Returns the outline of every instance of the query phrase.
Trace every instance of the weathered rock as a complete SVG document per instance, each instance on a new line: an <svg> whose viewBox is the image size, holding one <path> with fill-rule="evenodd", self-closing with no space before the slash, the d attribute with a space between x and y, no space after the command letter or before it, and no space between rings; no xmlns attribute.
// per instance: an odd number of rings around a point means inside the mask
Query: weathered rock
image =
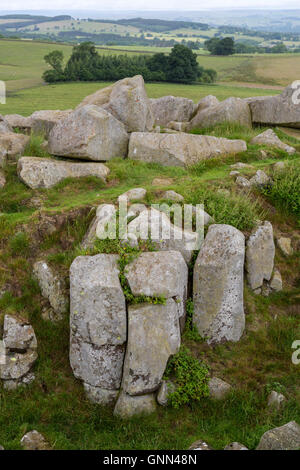
<svg viewBox="0 0 300 470"><path fill-rule="evenodd" d="M167 123L167 128L171 130L174 130L178 132L185 132L188 124L187 122L171 121ZM165 130L166 132L166 129Z"/></svg>
<svg viewBox="0 0 300 470"><path fill-rule="evenodd" d="M179 351L180 343L180 331L177 306L173 299L168 299L165 305L153 304L139 304L129 306L128 313L128 340L123 372L122 390L131 396L142 395L156 391L160 386L162 379L169 357Z"/></svg>
<svg viewBox="0 0 300 470"><path fill-rule="evenodd" d="M264 280L270 281L274 266L275 246L273 236L273 229L271 223L265 220L264 224L260 225L250 236L246 244L246 262L247 280L252 290L262 287Z"/></svg>
<svg viewBox="0 0 300 470"><path fill-rule="evenodd" d="M7 133L9 133L13 131L13 130L8 121L1 115L0 116L0 134Z"/></svg>
<svg viewBox="0 0 300 470"><path fill-rule="evenodd" d="M294 420L284 425L270 430L264 433L258 445L257 450L297 450L300 446L300 427Z"/></svg>
<svg viewBox="0 0 300 470"><path fill-rule="evenodd" d="M191 120L188 126L188 130L199 127L201 128L210 127L225 122L235 122L248 127L252 126L251 115L249 105L243 100L239 98L235 98L231 97L217 104L198 109L198 111L194 118Z"/></svg>
<svg viewBox="0 0 300 470"><path fill-rule="evenodd" d="M180 202L184 201L184 197L178 193L172 190L167 190L162 196L163 199L170 200L176 202Z"/></svg>
<svg viewBox="0 0 300 470"><path fill-rule="evenodd" d="M272 129L269 129L253 138L250 143L253 144L259 144L277 148L281 149L290 154L296 153L296 149L284 143L280 140L276 134Z"/></svg>
<svg viewBox="0 0 300 470"><path fill-rule="evenodd" d="M249 180L251 186L257 186L262 187L270 183L271 181L271 180L266 174L266 173L261 170L258 170L255 175L251 178L250 177L250 182Z"/></svg>
<svg viewBox="0 0 300 470"><path fill-rule="evenodd" d="M4 187L6 183L6 178L4 173L1 169L0 167L0 189Z"/></svg>
<svg viewBox="0 0 300 470"><path fill-rule="evenodd" d="M110 405L114 404L116 401L118 397L119 391L117 390L109 390L98 387L95 387L90 385L86 383L84 383L84 388L87 398L93 403L99 404L103 406Z"/></svg>
<svg viewBox="0 0 300 470"><path fill-rule="evenodd" d="M133 188L124 193L118 197L118 201L124 200L125 201L141 200L142 198L143 200L146 195L147 191L143 188Z"/></svg>
<svg viewBox="0 0 300 470"><path fill-rule="evenodd" d="M156 405L155 398L154 394L150 394L137 396L131 396L123 392L120 393L120 394L114 410L114 415L124 419L129 418L135 415L147 415L153 413L156 409Z"/></svg>
<svg viewBox="0 0 300 470"><path fill-rule="evenodd" d="M220 379L216 377L214 377L209 380L208 386L209 390L209 395L210 397L215 399L220 400L224 399L229 392L230 392L232 388L231 385Z"/></svg>
<svg viewBox="0 0 300 470"><path fill-rule="evenodd" d="M126 267L125 275L133 294L137 296L143 295L153 297L164 297L165 299L176 298L176 306L178 313L178 317L181 323L184 322L185 314L185 304L187 297L188 269L185 261L180 252L176 251L167 251L163 252L144 252L135 260Z"/></svg>
<svg viewBox="0 0 300 470"><path fill-rule="evenodd" d="M245 169L250 169L255 168L252 165L243 163L244 162L238 162L229 166L234 169L242 169L247 168Z"/></svg>
<svg viewBox="0 0 300 470"><path fill-rule="evenodd" d="M76 178L90 176L94 176L99 178L105 182L106 178L110 171L104 164L98 163L80 163L61 161L49 158L27 157L23 157L19 159L17 169L19 177L26 185L33 189L42 188L51 188L61 181L67 178Z"/></svg>
<svg viewBox="0 0 300 470"><path fill-rule="evenodd" d="M180 122L189 121L193 115L195 111L196 107L193 101L189 99L180 97L169 96L165 96L157 99L150 99L153 114L155 121L155 123L161 126L166 126L171 121L178 121Z"/></svg>
<svg viewBox="0 0 300 470"><path fill-rule="evenodd" d="M0 451L1 451L5 450L3 446L0 445Z"/></svg>
<svg viewBox="0 0 300 470"><path fill-rule="evenodd" d="M71 114L73 110L69 109L70 110L42 110L34 112L28 119L30 119L31 127L32 131L36 134L43 134L47 136L55 125L60 121L66 118Z"/></svg>
<svg viewBox="0 0 300 470"><path fill-rule="evenodd" d="M197 104L197 113L201 111L206 108L218 105L221 102L213 95L207 95L207 96L201 99Z"/></svg>
<svg viewBox="0 0 300 470"><path fill-rule="evenodd" d="M167 406L168 405L169 397L171 394L175 392L176 388L175 383L174 385L171 381L167 381L163 380L161 385L158 391L157 397L157 401L159 405L163 406Z"/></svg>
<svg viewBox="0 0 300 470"><path fill-rule="evenodd" d="M172 185L174 181L173 180L172 178L154 178L152 182L152 185L155 186L167 186Z"/></svg>
<svg viewBox="0 0 300 470"><path fill-rule="evenodd" d="M43 296L48 300L50 304L57 316L58 320L62 318L63 314L67 312L68 308L68 297L66 293L66 286L64 280L59 277L53 270L46 261L37 261L33 267L33 271L34 275L37 279Z"/></svg>
<svg viewBox="0 0 300 470"><path fill-rule="evenodd" d="M173 134L166 134L144 133L135 132L130 135L128 158L135 160L141 160L150 163L159 163L165 166L179 166L183 167L195 164L201 161L223 155L235 154L247 150L246 143L242 140L232 140L203 135L197 135L181 133Z"/></svg>
<svg viewBox="0 0 300 470"><path fill-rule="evenodd" d="M278 410L281 408L282 404L286 401L286 397L284 395L277 392L273 390L270 394L268 398L268 407L272 408L276 408Z"/></svg>
<svg viewBox="0 0 300 470"><path fill-rule="evenodd" d="M49 450L50 446L43 435L37 431L35 430L34 430L27 433L23 436L21 440L21 444L25 451L26 450L31 450L29 451L38 450Z"/></svg>
<svg viewBox="0 0 300 470"><path fill-rule="evenodd" d="M198 249L201 242L199 233L188 230L182 230L182 228L171 223L170 218L164 213L153 208L150 210L144 211L135 219L130 222L127 227L128 235L132 240L148 240L150 235L151 240L158 249L162 251L166 251L173 250L181 252L187 264L191 258L193 250Z"/></svg>
<svg viewBox="0 0 300 470"><path fill-rule="evenodd" d="M242 176L238 176L235 181L237 185L241 188L251 189L251 184L249 180L246 178Z"/></svg>
<svg viewBox="0 0 300 470"><path fill-rule="evenodd" d="M204 450L213 450L207 443L201 440L199 440L195 442L189 447L189 450L199 451Z"/></svg>
<svg viewBox="0 0 300 470"><path fill-rule="evenodd" d="M299 101L299 87L294 87L290 85L279 95L276 96L252 98L248 100L252 115L252 119L253 123L267 125L282 126L300 128L300 109L298 99Z"/></svg>
<svg viewBox="0 0 300 470"><path fill-rule="evenodd" d="M118 120L123 123L128 132L142 132L152 130L154 123L154 119L150 102L145 90L144 81L142 75L138 75L133 77L123 79L110 86L100 90L93 94L86 97L80 104L77 109L87 105L96 105L106 110Z"/></svg>
<svg viewBox="0 0 300 470"><path fill-rule="evenodd" d="M194 267L194 281L193 285L194 307L194 322L200 334L206 338L209 344L227 341L238 341L243 333L245 325L245 318L243 304L243 279L245 248L245 242L244 235L233 226L219 224L221 225L210 225L207 235L202 245Z"/></svg>
<svg viewBox="0 0 300 470"><path fill-rule="evenodd" d="M114 117L107 111L97 106L91 105L87 105L76 110L60 121L53 127L48 136L48 149L51 154L55 155L99 161L104 161L109 160L114 157L125 157L127 153L128 141L128 135L123 124Z"/></svg>
<svg viewBox="0 0 300 470"><path fill-rule="evenodd" d="M27 322L25 320L17 319L9 315L5 315L4 320L3 337L3 341L5 348L4 354L5 354L4 360L0 361L0 377L4 382L4 388L13 389L20 385L30 383L34 380L34 376L31 372L32 367L37 358L37 340L32 326Z"/></svg>
<svg viewBox="0 0 300 470"><path fill-rule="evenodd" d="M114 205L110 204L101 204L97 209L95 217L91 223L89 228L82 242L82 247L85 249L92 248L97 238L104 239L109 233L109 228L108 226L109 222L113 220L115 225L116 215L116 209Z"/></svg>
<svg viewBox="0 0 300 470"><path fill-rule="evenodd" d="M125 350L127 324L125 298L119 280L118 255L99 254L95 256L81 256L76 258L70 267L70 299L71 303L70 326L70 362L75 376L90 386L108 390L118 390L121 384L122 372Z"/></svg>
<svg viewBox="0 0 300 470"><path fill-rule="evenodd" d="M234 451L245 450L250 450L245 446L237 442L234 442L229 444L223 449L226 450Z"/></svg>
<svg viewBox="0 0 300 470"><path fill-rule="evenodd" d="M279 161L272 165L272 168L274 172L276 172L284 170L286 167L286 162L282 161Z"/></svg>
<svg viewBox="0 0 300 470"><path fill-rule="evenodd" d="M282 277L278 269L275 269L270 282L270 286L272 290L277 291L281 291L282 289Z"/></svg>
<svg viewBox="0 0 300 470"><path fill-rule="evenodd" d="M0 134L0 166L3 166L7 159L14 160L16 156L21 156L24 152L27 145L29 143L30 137L22 134L18 134L11 132ZM1 163L2 160L2 165Z"/></svg>
<svg viewBox="0 0 300 470"><path fill-rule="evenodd" d="M17 114L10 114L5 116L5 118L6 122L10 125L12 129L18 129L24 131L30 131L32 126L32 121L31 117L25 117L21 115Z"/></svg>
<svg viewBox="0 0 300 470"><path fill-rule="evenodd" d="M290 256L293 254L293 250L291 242L291 239L287 237L280 237L276 239L278 247L279 247L282 253L286 256Z"/></svg>
<svg viewBox="0 0 300 470"><path fill-rule="evenodd" d="M240 172L236 170L234 170L230 172L229 175L230 176L234 178L235 178L240 175Z"/></svg>

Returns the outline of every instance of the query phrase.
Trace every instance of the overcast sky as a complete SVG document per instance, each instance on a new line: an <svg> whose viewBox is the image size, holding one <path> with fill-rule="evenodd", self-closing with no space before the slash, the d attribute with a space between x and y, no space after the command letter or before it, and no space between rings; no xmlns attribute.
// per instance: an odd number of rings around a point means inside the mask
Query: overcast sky
<svg viewBox="0 0 300 470"><path fill-rule="evenodd" d="M77 9L92 10L160 10L197 10L206 9L209 2L209 8L274 8L285 9L290 8L299 9L299 0L287 0L284 2L281 0L238 0L210 0L210 2L202 0L185 0L183 3L182 0L150 0L122 0L65 0L41 0L12 0L9 2L6 0L0 0L0 10L24 10L35 9L39 10L48 9L68 9L73 10Z"/></svg>

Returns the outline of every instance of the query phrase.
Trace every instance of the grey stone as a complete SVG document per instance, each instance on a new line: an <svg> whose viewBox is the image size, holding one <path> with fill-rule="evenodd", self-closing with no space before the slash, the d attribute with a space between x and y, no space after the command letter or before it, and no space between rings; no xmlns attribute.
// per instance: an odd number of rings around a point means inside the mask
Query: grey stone
<svg viewBox="0 0 300 470"><path fill-rule="evenodd" d="M195 442L189 447L189 450L199 451L204 450L213 450L207 443L201 440L199 440Z"/></svg>
<svg viewBox="0 0 300 470"><path fill-rule="evenodd" d="M143 188L133 188L122 194L118 197L118 201L124 200L125 201L141 200L142 198L143 200L146 195L147 191Z"/></svg>
<svg viewBox="0 0 300 470"><path fill-rule="evenodd" d="M84 249L93 248L95 242L97 238L104 239L109 233L109 228L108 224L112 221L112 224L115 224L116 218L116 207L112 204L101 204L97 209L95 218L93 219L87 232L82 242L82 246Z"/></svg>
<svg viewBox="0 0 300 470"><path fill-rule="evenodd" d="M246 151L247 147L246 143L242 140L232 140L203 135L197 135L181 133L171 134L141 133L135 132L131 134L129 144L128 159L141 160L150 163L159 163L165 166L178 166L183 167L192 165L204 160L207 160L218 156L234 154Z"/></svg>
<svg viewBox="0 0 300 470"><path fill-rule="evenodd" d="M1 115L0 116L0 134L7 133L9 133L13 131L12 127L6 119L6 118Z"/></svg>
<svg viewBox="0 0 300 470"><path fill-rule="evenodd" d="M171 383L173 382L163 380L161 385L158 391L157 397L157 401L159 405L163 406L167 406L168 405L169 397L171 394L175 392L176 388L175 384Z"/></svg>
<svg viewBox="0 0 300 470"><path fill-rule="evenodd" d="M100 387L95 387L90 385L86 383L84 383L84 388L87 398L93 403L103 405L101 406L111 405L115 403L118 397L119 391L117 390L110 390L104 389Z"/></svg>
<svg viewBox="0 0 300 470"><path fill-rule="evenodd" d="M57 316L57 319L61 319L64 313L66 313L68 309L68 297L66 293L66 288L65 281L61 277L56 274L46 261L37 261L33 267L33 272L38 281L43 297L47 299Z"/></svg>
<svg viewBox="0 0 300 470"><path fill-rule="evenodd" d="M1 169L0 167L0 189L4 187L6 183L6 178L4 173Z"/></svg>
<svg viewBox="0 0 300 470"><path fill-rule="evenodd" d="M184 197L181 195L172 190L167 190L162 196L163 200L164 199L170 200L176 202L180 202L184 201Z"/></svg>
<svg viewBox="0 0 300 470"><path fill-rule="evenodd" d="M196 107L193 101L189 99L180 97L169 96L165 96L160 98L154 99L150 99L153 114L155 121L155 123L161 126L167 126L170 121L177 121L181 122L185 121L189 121L193 115Z"/></svg>
<svg viewBox="0 0 300 470"><path fill-rule="evenodd" d="M50 188L67 178L76 178L90 176L94 176L99 178L105 182L106 178L110 171L106 166L100 163L78 163L55 160L49 158L27 157L23 157L19 159L17 168L19 177L26 185L33 189L44 188Z"/></svg>
<svg viewBox="0 0 300 470"><path fill-rule="evenodd" d="M197 104L197 113L201 111L206 108L218 105L221 102L213 95L207 95L207 96L201 99Z"/></svg>
<svg viewBox="0 0 300 470"><path fill-rule="evenodd" d="M119 280L118 255L99 254L95 256L78 256L71 265L70 272L70 362L75 376L90 386L102 388L108 390L118 390L121 384L122 372L125 350L127 324L125 298Z"/></svg>
<svg viewBox="0 0 300 470"><path fill-rule="evenodd" d="M253 144L259 144L277 148L283 150L288 153L292 154L296 152L296 149L284 143L280 140L276 134L272 129L269 129L253 138L250 143Z"/></svg>
<svg viewBox="0 0 300 470"><path fill-rule="evenodd" d="M300 426L294 420L284 425L270 430L264 433L258 445L257 450L296 450L300 448Z"/></svg>
<svg viewBox="0 0 300 470"><path fill-rule="evenodd" d="M246 244L246 263L245 265L247 273L247 280L252 290L262 287L264 280L270 281L274 267L275 247L273 236L273 229L271 223L266 221L252 232Z"/></svg>
<svg viewBox="0 0 300 470"><path fill-rule="evenodd" d="M246 178L242 176L237 176L236 181L235 179L236 184L241 188L251 189L251 184L249 180Z"/></svg>
<svg viewBox="0 0 300 470"><path fill-rule="evenodd" d="M5 116L5 119L8 124L14 129L18 129L28 131L30 131L32 126L32 121L31 117L25 117L21 115L17 114L10 114Z"/></svg>
<svg viewBox="0 0 300 470"><path fill-rule="evenodd" d="M216 377L214 377L210 379L208 384L209 392L210 397L215 399L220 400L224 399L229 392L230 392L232 388L231 385L222 380Z"/></svg>
<svg viewBox="0 0 300 470"><path fill-rule="evenodd" d="M64 119L60 120L51 130L48 137L48 149L50 154L61 156L98 161L106 161L116 157L125 157L127 153L128 141L128 135L123 124L114 117L107 111L97 106L92 105L88 105L78 109L70 114Z"/></svg>
<svg viewBox="0 0 300 470"><path fill-rule="evenodd" d="M266 174L266 173L261 170L258 170L254 176L250 179L250 185L255 186L263 187L271 182L271 180Z"/></svg>
<svg viewBox="0 0 300 470"><path fill-rule="evenodd" d="M245 319L243 303L243 279L245 248L245 239L243 234L233 226L219 224L221 225L210 225L205 239L202 245L194 267L193 295L194 301L194 323L202 336L207 338L209 344L218 343L226 341L238 341L243 333L245 325Z"/></svg>
<svg viewBox="0 0 300 470"><path fill-rule="evenodd" d="M226 450L233 451L246 450L250 450L247 447L242 444L237 442L234 442L229 444L223 449Z"/></svg>
<svg viewBox="0 0 300 470"><path fill-rule="evenodd" d="M281 408L282 404L286 401L286 397L284 395L277 392L273 390L270 394L268 398L268 407L272 408L276 408L278 410Z"/></svg>
<svg viewBox="0 0 300 470"><path fill-rule="evenodd" d="M23 154L28 143L29 143L30 137L22 134L18 134L12 132L0 133L0 166L3 166L8 159L13 161L19 156L23 155Z"/></svg>
<svg viewBox="0 0 300 470"><path fill-rule="evenodd" d="M120 393L120 394L114 410L114 415L123 419L130 418L135 415L148 415L154 413L156 410L156 405L155 398L154 394L150 394L137 396L131 396L123 392Z"/></svg>
<svg viewBox="0 0 300 470"><path fill-rule="evenodd" d="M282 289L283 284L282 281L282 277L279 270L277 269L275 269L272 276L270 283L270 286L272 290L277 291L281 291Z"/></svg>
<svg viewBox="0 0 300 470"><path fill-rule="evenodd" d="M125 126L127 132L151 131L154 124L154 119L150 101L146 94L143 77L140 74L130 78L125 78L108 87L102 89L91 95L87 96L77 108L77 109L87 105L95 105L106 110Z"/></svg>
<svg viewBox="0 0 300 470"><path fill-rule="evenodd" d="M128 340L123 372L122 390L131 396L142 395L156 391L160 386L162 379L169 357L179 351L180 343L180 331L177 307L176 302L172 299L168 299L165 305L153 304L141 304L128 306Z"/></svg>
<svg viewBox="0 0 300 470"><path fill-rule="evenodd" d="M290 256L293 254L293 250L291 242L291 239L287 237L278 237L276 240L277 244L281 251L285 256Z"/></svg>
<svg viewBox="0 0 300 470"><path fill-rule="evenodd" d="M29 451L38 450L49 450L50 448L49 444L46 440L44 436L42 434L35 430L34 430L27 433L22 437L21 442L21 446L22 446L24 450L31 450Z"/></svg>
<svg viewBox="0 0 300 470"><path fill-rule="evenodd" d="M42 110L34 112L28 119L30 119L31 127L32 131L36 134L43 134L47 136L55 125L60 121L68 117L72 112L72 110Z"/></svg>

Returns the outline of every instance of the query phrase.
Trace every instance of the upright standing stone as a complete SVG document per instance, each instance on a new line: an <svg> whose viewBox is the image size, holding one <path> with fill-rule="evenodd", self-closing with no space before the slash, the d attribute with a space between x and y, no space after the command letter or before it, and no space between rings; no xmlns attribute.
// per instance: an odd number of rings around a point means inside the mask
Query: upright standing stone
<svg viewBox="0 0 300 470"><path fill-rule="evenodd" d="M243 333L245 325L245 318L243 304L243 279L245 248L245 242L244 235L234 227L220 224L210 226L206 237L202 245L194 267L194 322L200 334L207 338L209 344L218 343L225 341L238 341Z"/></svg>
<svg viewBox="0 0 300 470"><path fill-rule="evenodd" d="M95 397L100 396L103 404L103 397L108 397L109 401L111 395L105 392L109 390L117 391L121 385L123 363L125 350L127 324L125 300L119 279L118 259L117 255L100 254L95 256L81 256L75 259L71 266L70 273L70 296L71 304L70 327L70 362L75 376L83 381L87 387L89 394Z"/></svg>

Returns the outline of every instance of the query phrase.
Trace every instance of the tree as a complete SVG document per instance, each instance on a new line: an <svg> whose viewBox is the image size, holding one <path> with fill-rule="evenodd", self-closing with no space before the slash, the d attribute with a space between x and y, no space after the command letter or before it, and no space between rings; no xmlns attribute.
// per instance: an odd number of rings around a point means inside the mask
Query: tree
<svg viewBox="0 0 300 470"><path fill-rule="evenodd" d="M173 47L171 52L168 58L168 62L166 75L167 81L174 82L190 83L191 82L196 81L199 75L199 67L197 61L197 56L192 50L185 46L177 44Z"/></svg>
<svg viewBox="0 0 300 470"><path fill-rule="evenodd" d="M57 50L55 50L44 56L44 59L46 63L52 67L52 70L48 70L44 72L43 77L45 81L50 82L60 81L64 80L63 61L64 57L62 52Z"/></svg>
<svg viewBox="0 0 300 470"><path fill-rule="evenodd" d="M231 37L227 37L222 39L214 38L213 38L209 40L204 43L207 50L208 50L214 55L223 55L225 56L234 54L235 50L235 45L234 41Z"/></svg>

